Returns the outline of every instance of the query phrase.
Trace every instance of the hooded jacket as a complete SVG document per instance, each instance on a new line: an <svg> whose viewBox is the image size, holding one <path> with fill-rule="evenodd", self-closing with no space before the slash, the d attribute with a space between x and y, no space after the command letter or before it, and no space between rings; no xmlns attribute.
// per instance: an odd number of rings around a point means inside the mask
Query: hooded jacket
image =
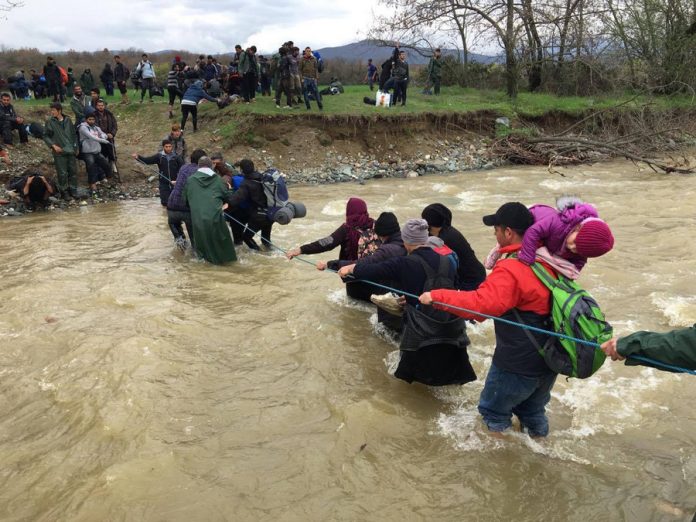
<svg viewBox="0 0 696 522"><path fill-rule="evenodd" d="M244 174L244 178L239 187L227 200L231 211L243 206L244 203L248 203L253 210L265 210L268 205L262 182L263 178L262 174L255 172L248 174Z"/></svg>
<svg viewBox="0 0 696 522"><path fill-rule="evenodd" d="M435 222L431 222L431 218L425 218L431 226L440 226L441 229L438 237L444 241L445 245L454 251L457 256L459 262L458 269L458 288L462 290L474 290L486 279L486 272L484 267L481 262L477 259L475 253L466 239L456 228L451 225L452 219L452 213L447 207L439 203L428 205L424 211L424 216L427 212L431 212L440 218Z"/></svg>
<svg viewBox="0 0 696 522"><path fill-rule="evenodd" d="M203 88L203 83L201 80L197 80L187 89L183 96L182 104L196 105L203 99L214 102L217 102L217 99L207 94Z"/></svg>
<svg viewBox="0 0 696 522"><path fill-rule="evenodd" d="M222 180L212 169L202 168L190 176L183 189L183 198L190 209L196 251L199 256L214 264L224 264L236 260L236 254L230 232L223 215L223 204L230 196L230 191Z"/></svg>
<svg viewBox="0 0 696 522"><path fill-rule="evenodd" d="M78 151L77 135L73 124L69 117L64 115L62 122L54 117L49 118L45 126L44 142L50 147L57 145L63 150L62 154L71 155Z"/></svg>
<svg viewBox="0 0 696 522"><path fill-rule="evenodd" d="M91 126L86 123L88 122L83 122L78 127L81 148L81 152L85 154L97 154L101 152L101 144L108 144L109 142L105 133L97 125Z"/></svg>
<svg viewBox="0 0 696 522"><path fill-rule="evenodd" d="M574 263L579 271L586 263L587 259L565 249L565 240L575 227L589 217L598 218L598 213L591 204L579 203L560 211L547 205L534 205L529 209L534 217L534 223L525 232L521 249L518 258L525 263L531 265L534 261L537 248L543 244L553 254L558 255Z"/></svg>

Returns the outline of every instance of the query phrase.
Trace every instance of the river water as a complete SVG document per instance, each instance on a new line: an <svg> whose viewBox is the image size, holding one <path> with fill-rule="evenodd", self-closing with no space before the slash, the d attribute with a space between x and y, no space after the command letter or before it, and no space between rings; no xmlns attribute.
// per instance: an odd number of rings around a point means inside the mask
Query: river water
<svg viewBox="0 0 696 522"><path fill-rule="evenodd" d="M552 434L541 443L516 434L501 442L486 435L477 421L476 406L494 346L491 321L470 328L470 355L480 380L460 387L431 388L407 384L389 375L398 355L395 344L376 327L372 309L346 299L338 277L286 258L241 250L238 264L217 268L176 252L157 199L89 207L62 213L41 213L0 223L0 521L47 521L146 520L150 521L327 520L351 521L464 520L653 521L690 520L696 510L696 379L609 362L589 381L558 379L549 408ZM643 172L626 162L563 170L564 177L539 168L518 168L418 179L292 188L293 198L306 203L309 217L274 229L274 241L286 248L326 235L340 223L348 196L364 197L375 217L383 210L393 210L401 221L418 215L426 204L439 201L453 209L456 224L482 259L494 243L493 233L480 219L508 200L552 203L557 195L574 194L596 204L615 232L616 247L610 254L590 262L579 281L597 298L618 332L691 326L696 320L695 178Z"/></svg>

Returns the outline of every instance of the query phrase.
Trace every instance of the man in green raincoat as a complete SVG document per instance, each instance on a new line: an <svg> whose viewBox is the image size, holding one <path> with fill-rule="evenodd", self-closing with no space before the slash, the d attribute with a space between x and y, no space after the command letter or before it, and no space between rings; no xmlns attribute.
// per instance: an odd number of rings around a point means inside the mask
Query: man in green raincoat
<svg viewBox="0 0 696 522"><path fill-rule="evenodd" d="M652 359L660 363L696 371L696 325L689 328L679 329L664 333L660 333L645 331L639 331L625 337L615 338L602 344L602 350L614 360L626 360L626 365L638 365L653 366L658 369L670 371L669 368L639 360L631 359L631 356L639 356Z"/></svg>
<svg viewBox="0 0 696 522"><path fill-rule="evenodd" d="M225 199L231 196L232 192L223 180L212 169L213 164L210 158L203 156L198 162L199 170L187 180L183 193L184 199L190 208L193 233L195 240L195 250L198 255L211 263L220 265L237 260L233 242L223 214L223 206Z"/></svg>

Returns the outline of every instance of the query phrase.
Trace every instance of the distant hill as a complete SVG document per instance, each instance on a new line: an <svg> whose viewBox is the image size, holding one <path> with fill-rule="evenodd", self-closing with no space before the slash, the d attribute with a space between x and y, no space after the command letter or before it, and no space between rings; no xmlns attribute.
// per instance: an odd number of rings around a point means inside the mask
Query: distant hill
<svg viewBox="0 0 696 522"><path fill-rule="evenodd" d="M347 60L356 60L365 61L371 57L376 65L390 57L393 47L381 47L369 40L364 40L359 42L349 44L337 47L329 47L317 49L323 59L329 60L340 58ZM429 60L430 51L423 49L423 55L413 50L407 50L408 60L410 64L418 65L427 64ZM469 53L469 60L486 64L500 61L499 57L473 53ZM443 56L457 56L458 52L456 49L442 49Z"/></svg>

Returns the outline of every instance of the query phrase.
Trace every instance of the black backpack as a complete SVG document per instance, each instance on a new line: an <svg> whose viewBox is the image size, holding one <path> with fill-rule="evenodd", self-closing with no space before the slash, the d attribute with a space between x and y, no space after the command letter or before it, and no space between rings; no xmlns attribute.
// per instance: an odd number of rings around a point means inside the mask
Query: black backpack
<svg viewBox="0 0 696 522"><path fill-rule="evenodd" d="M465 330L465 320L442 310L438 310L430 306L416 308L410 305L405 307L404 316L404 328L399 350L408 351L417 351L429 346L447 344L456 347L462 347L460 340ZM432 268L429 263L417 254L411 254L410 257L419 262L426 274L426 279L423 289L423 293L435 289L455 289L454 275L450 277L451 263L448 257L439 255L439 263L437 271Z"/></svg>

